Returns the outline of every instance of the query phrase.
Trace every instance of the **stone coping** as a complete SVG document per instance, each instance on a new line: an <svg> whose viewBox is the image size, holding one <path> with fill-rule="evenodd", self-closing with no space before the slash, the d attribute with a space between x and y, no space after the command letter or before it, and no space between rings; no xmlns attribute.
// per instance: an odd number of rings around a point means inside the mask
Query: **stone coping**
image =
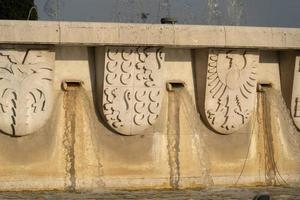
<svg viewBox="0 0 300 200"><path fill-rule="evenodd" d="M195 25L179 25L145 24L115 23L72 22L42 21L27 21L5 20L0 20L0 43L5 44L43 44L66 45L89 45L94 46L99 45L150 46L159 46L185 48L220 47L233 48L248 48L271 49L300 49L300 28L275 28L271 27L217 26Z"/></svg>

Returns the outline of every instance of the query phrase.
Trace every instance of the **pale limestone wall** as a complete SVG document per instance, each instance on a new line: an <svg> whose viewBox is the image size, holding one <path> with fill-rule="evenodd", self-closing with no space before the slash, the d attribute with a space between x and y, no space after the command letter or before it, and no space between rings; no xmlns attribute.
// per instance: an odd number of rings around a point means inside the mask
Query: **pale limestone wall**
<svg viewBox="0 0 300 200"><path fill-rule="evenodd" d="M49 118L52 112L54 97L52 85L53 84L54 68L54 54L48 50L36 50L16 48L14 49L4 49L6 48L0 50L1 74L1 116L0 129L6 134L14 136L21 136L30 134L41 128Z"/></svg>
<svg viewBox="0 0 300 200"><path fill-rule="evenodd" d="M44 114L32 112L27 112L25 108L34 109L36 105L42 108L44 100L40 98L33 102L25 95L18 101L30 103L8 104L14 96L0 96L0 164L0 190L48 190L52 189L73 190L106 189L179 188L267 184L298 185L300 172L299 137L296 100L299 62L299 50L298 39L290 36L300 33L298 29L251 28L190 26L136 25L121 24L21 22L8 21L0 23L1 27L6 26L8 30L1 29L0 40L1 44L0 53L21 54L29 49L28 59L31 52L44 52L28 64L20 60L18 78L10 79L11 69L7 62L0 62L0 92L4 92L6 88L13 88L26 94L27 88L42 87L46 97L52 101L52 107ZM106 102L103 102L104 90L108 86L123 91L146 91L147 100L124 93L115 93L119 100L111 109L123 112L123 129L112 125L103 111ZM220 59L215 63L222 88L229 87L225 94L232 100L227 105L223 98L216 99L206 93L214 87L207 82L210 58L216 51ZM36 75L35 68L43 68L39 61L43 56L49 58L45 63L52 68L51 85L39 82L40 76L32 81L22 82L31 72ZM21 113L20 120L34 119L21 125L14 137L6 128L10 125L7 120L6 111L12 108ZM115 84L109 85L105 78L110 71L114 72L123 71L115 76L119 78L122 73L134 79L132 84ZM134 112L140 113L140 119L145 119L153 111L151 105L157 105L155 122L141 124L134 124ZM16 31L21 28L34 30L39 27L42 33L35 39L29 35L20 35ZM251 87L251 96L244 97L240 90L247 81L256 87ZM213 125L206 112L211 102L211 108L220 119ZM112 68L107 69L108 49L115 49ZM167 44L168 39L173 39L163 34L169 29L175 30L176 40ZM138 41L134 35L143 30L148 30L146 37L152 37L151 43L140 35ZM219 128L224 122L234 124L234 128L227 132ZM217 38L221 40L223 30L228 31L226 44L217 44ZM248 112L248 119L241 122L241 117L233 111ZM140 105L136 110L128 112L126 108L126 100L134 108L135 104ZM160 91L159 99L155 101L148 91ZM120 31L117 40L113 35L116 25ZM150 48L134 46L138 44L155 46ZM273 35L271 44L268 36L270 29ZM30 63L37 64L32 72ZM198 33L214 33L202 36ZM241 100L241 104L237 104L236 97ZM253 38L253 29L258 36ZM77 44L72 46L64 46L69 43ZM114 44L118 46L111 47L105 44ZM220 109L214 108L220 102ZM275 39L284 37L284 41ZM33 128L29 132L26 126ZM217 48L224 45L228 48ZM249 82L250 77L256 79ZM278 30L286 33L281 35ZM242 40L247 35L248 40ZM127 64L128 68L121 69ZM149 81L155 85L148 85ZM135 82L136 79L144 82Z"/></svg>

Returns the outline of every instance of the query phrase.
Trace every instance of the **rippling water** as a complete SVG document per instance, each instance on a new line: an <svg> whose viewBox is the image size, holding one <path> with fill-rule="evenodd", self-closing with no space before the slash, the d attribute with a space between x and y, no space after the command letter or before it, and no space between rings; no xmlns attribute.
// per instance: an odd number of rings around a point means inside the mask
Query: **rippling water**
<svg viewBox="0 0 300 200"><path fill-rule="evenodd" d="M219 188L192 190L149 190L127 191L110 191L84 192L61 192L57 191L37 192L4 192L0 193L0 199L114 199L140 199L145 200L150 199L160 199L185 200L183 199L192 200L208 200L212 199L216 200L241 199L245 200L249 199L253 199L257 194L263 194L267 193L271 195L272 200L298 199L300 200L300 188L296 188L272 187L257 187L253 188Z"/></svg>

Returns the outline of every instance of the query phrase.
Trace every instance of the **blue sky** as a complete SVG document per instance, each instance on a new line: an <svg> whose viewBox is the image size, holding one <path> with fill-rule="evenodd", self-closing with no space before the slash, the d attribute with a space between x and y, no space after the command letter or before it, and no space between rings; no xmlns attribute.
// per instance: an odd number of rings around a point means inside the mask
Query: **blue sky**
<svg viewBox="0 0 300 200"><path fill-rule="evenodd" d="M196 24L231 25L262 26L291 27L300 27L300 0L39 0L35 0L38 10L40 20L55 20L57 15L59 20L70 21L126 22L143 23L160 23L160 18L168 16L176 18L179 24ZM58 10L56 4L57 1L59 2Z"/></svg>

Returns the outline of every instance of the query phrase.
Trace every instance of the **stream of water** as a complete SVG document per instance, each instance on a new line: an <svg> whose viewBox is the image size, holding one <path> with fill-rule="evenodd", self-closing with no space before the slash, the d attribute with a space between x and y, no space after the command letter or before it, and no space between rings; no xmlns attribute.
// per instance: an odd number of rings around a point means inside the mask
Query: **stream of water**
<svg viewBox="0 0 300 200"><path fill-rule="evenodd" d="M201 134L204 128L198 113L195 109L195 106L191 96L185 88L176 88L173 92L169 92L168 135L168 146L170 170L170 184L174 190L139 190L135 191L115 190L101 190L85 192L75 192L76 184L76 178L74 168L74 147L75 139L74 134L76 126L76 102L80 99L78 95L80 92L75 88L70 88L65 94L64 98L65 120L66 118L64 141L65 145L68 146L68 153L65 157L69 164L66 170L68 182L66 188L70 192L56 191L22 192L0 192L0 199L113 199L170 199L174 200L187 199L191 200L195 199L204 200L213 199L217 200L230 199L252 199L259 194L269 194L273 200L300 199L300 188L294 187L255 187L233 188L219 188L211 187L207 189L194 189L176 190L180 184L180 165L178 156L180 143L180 113L187 117L189 125L194 136L193 141L193 145L197 146L199 160L201 167L203 178L203 183L207 185L212 185L212 179L210 175L210 168L209 159ZM262 103L265 118L270 118L272 107L275 107L282 111L281 115L286 116L284 109L279 106L283 106L283 101L276 92L267 88L264 94L259 95L259 99ZM274 167L274 158L268 161L272 164L270 169L271 173L270 180L271 184L276 174ZM266 131L270 130L270 124L264 121ZM283 122L287 123L287 127L291 127L291 122ZM266 145L271 152L272 153L272 147ZM271 140L270 135L268 132L267 139Z"/></svg>
<svg viewBox="0 0 300 200"><path fill-rule="evenodd" d="M179 157L180 133L179 118L180 102L178 97L179 97L180 90L174 90L173 92L169 92L169 100L168 111L169 109L168 116L168 129L167 133L168 147L167 145L169 158L170 174L170 184L173 189L178 189L179 185L180 177L180 166Z"/></svg>

